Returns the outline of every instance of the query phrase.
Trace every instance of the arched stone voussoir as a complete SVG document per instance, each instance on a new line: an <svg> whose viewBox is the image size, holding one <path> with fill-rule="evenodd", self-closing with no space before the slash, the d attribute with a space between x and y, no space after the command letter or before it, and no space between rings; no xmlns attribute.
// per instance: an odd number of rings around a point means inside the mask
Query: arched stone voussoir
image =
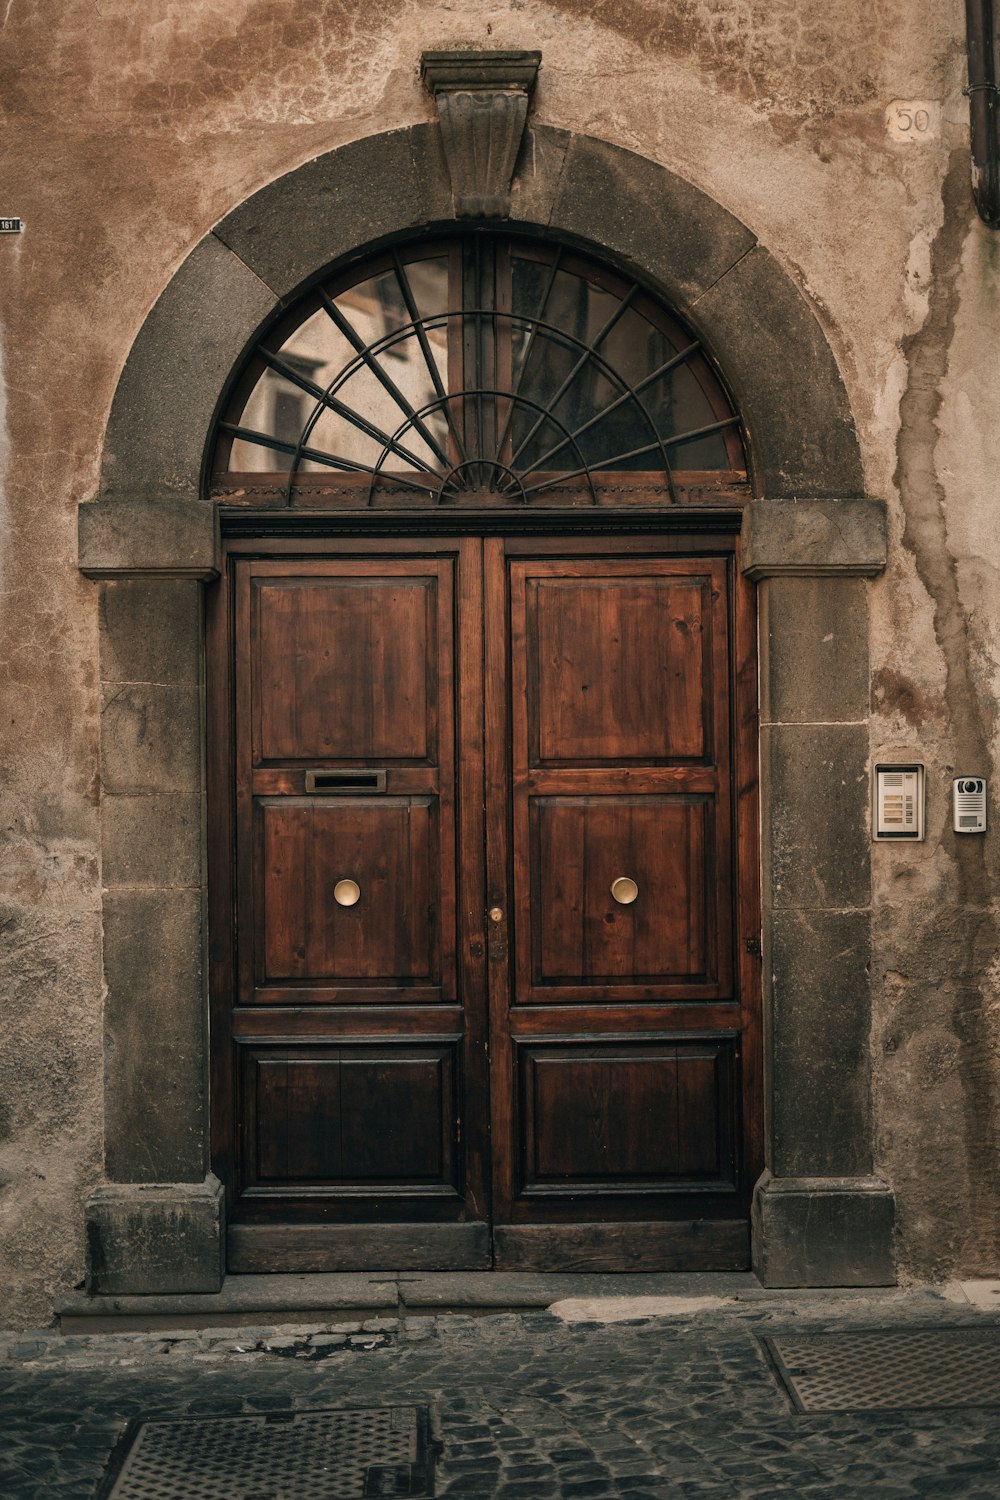
<svg viewBox="0 0 1000 1500"><path fill-rule="evenodd" d="M610 143L587 136L571 135L566 143L565 160L547 224L552 231L586 240L657 286L679 310L687 308L757 243L753 232L713 198L666 167Z"/></svg>
<svg viewBox="0 0 1000 1500"><path fill-rule="evenodd" d="M751 474L756 494L767 499L857 496L864 494L863 464L848 395L832 351L814 312L773 255L759 245L735 264L687 310L689 318L702 333L722 366L749 436Z"/></svg>
<svg viewBox="0 0 1000 1500"><path fill-rule="evenodd" d="M116 390L104 444L101 481L101 497L174 493L195 498L200 497L205 444L220 396L248 342L277 305L277 299L251 270L212 233L197 244L151 309L131 349Z"/></svg>
<svg viewBox="0 0 1000 1500"><path fill-rule="evenodd" d="M513 185L510 227L556 232L582 241L652 279L671 301L686 305L705 291L757 242L753 233L727 210L683 178L663 166L610 143L535 122L527 130ZM454 217L450 183L438 125L422 124L357 140L316 158L262 188L217 225L214 232L282 299L288 298L330 264L393 235L451 223Z"/></svg>
<svg viewBox="0 0 1000 1500"><path fill-rule="evenodd" d="M262 188L216 225L215 233L280 299L287 298L331 264L382 239L452 219L451 190L438 126L423 124L359 139L311 160Z"/></svg>
<svg viewBox="0 0 1000 1500"><path fill-rule="evenodd" d="M510 229L565 236L624 267L664 295L697 330L730 385L749 432L754 490L760 497L821 497L863 494L862 463L849 401L834 355L812 308L777 260L734 215L695 185L661 165L604 141L535 123L528 128L515 176ZM105 446L101 494L201 492L202 464L217 402L260 324L328 266L382 241L452 224L451 187L437 124L420 124L351 142L303 164L260 190L231 213L191 253L149 314L127 360L114 401Z"/></svg>

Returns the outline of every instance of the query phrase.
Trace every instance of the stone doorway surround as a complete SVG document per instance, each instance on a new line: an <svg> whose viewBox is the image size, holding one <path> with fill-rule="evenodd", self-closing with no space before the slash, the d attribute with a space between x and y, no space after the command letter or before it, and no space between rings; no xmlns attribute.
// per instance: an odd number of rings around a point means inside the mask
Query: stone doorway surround
<svg viewBox="0 0 1000 1500"><path fill-rule="evenodd" d="M753 1225L754 1270L770 1286L892 1284L893 1193L873 1172L868 1050L870 897L867 581L886 566L885 506L864 495L860 453L844 384L820 325L793 282L750 230L699 189L652 161L599 140L535 123L527 126L511 184L508 227L566 238L643 278L693 326L723 369L749 432L753 499L743 516L742 567L759 586L767 1170L756 1188ZM90 1292L113 1294L214 1292L225 1274L222 1188L210 1171L207 1005L211 942L206 919L202 586L218 575L219 515L204 495L206 450L219 402L235 367L270 315L332 262L404 235L455 224L456 194L437 122L366 137L308 162L254 194L195 246L147 317L123 369L106 436L99 496L79 508L79 569L100 583L105 1003L105 1182L86 1203Z"/></svg>

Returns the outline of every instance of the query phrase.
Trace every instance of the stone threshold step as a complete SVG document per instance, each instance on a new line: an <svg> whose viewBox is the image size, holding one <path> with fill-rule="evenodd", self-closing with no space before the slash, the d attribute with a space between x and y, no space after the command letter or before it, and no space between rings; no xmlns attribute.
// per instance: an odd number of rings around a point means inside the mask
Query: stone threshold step
<svg viewBox="0 0 1000 1500"><path fill-rule="evenodd" d="M98 1327L190 1327L225 1324L323 1322L334 1312L338 1318L457 1312L477 1314L544 1309L565 1299L660 1297L718 1297L742 1300L768 1295L753 1273L640 1273L604 1274L400 1271L396 1272L226 1276L218 1293L111 1295L68 1294L56 1308L60 1328L65 1332L101 1331Z"/></svg>

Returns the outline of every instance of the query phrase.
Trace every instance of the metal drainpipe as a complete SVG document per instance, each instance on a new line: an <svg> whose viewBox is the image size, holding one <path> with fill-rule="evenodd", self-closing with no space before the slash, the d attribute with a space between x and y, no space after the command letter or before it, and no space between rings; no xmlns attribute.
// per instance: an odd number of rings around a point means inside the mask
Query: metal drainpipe
<svg viewBox="0 0 1000 1500"><path fill-rule="evenodd" d="M994 44L993 0L966 0L969 86L965 91L970 101L970 116L973 194L979 216L992 229L1000 228L1000 146L997 129L997 89Z"/></svg>

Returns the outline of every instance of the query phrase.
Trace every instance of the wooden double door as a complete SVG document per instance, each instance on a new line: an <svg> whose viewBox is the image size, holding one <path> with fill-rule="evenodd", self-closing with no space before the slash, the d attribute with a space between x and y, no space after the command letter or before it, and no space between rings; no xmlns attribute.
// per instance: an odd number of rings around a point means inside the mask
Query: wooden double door
<svg viewBox="0 0 1000 1500"><path fill-rule="evenodd" d="M473 536L232 544L212 624L216 685L211 695L214 1113L217 1169L228 1183L229 1269L463 1268L602 1269L738 1268L748 1264L748 1200L760 1148L753 618L726 538Z"/></svg>

